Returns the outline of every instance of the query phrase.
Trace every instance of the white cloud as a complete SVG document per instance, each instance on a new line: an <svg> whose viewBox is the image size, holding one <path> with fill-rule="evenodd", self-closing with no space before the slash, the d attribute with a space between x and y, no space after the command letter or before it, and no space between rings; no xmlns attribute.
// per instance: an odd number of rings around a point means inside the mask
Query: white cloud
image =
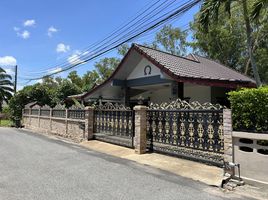
<svg viewBox="0 0 268 200"><path fill-rule="evenodd" d="M58 32L58 28L57 30L56 28L52 26L48 28L48 32L47 33L49 37L52 37L54 33Z"/></svg>
<svg viewBox="0 0 268 200"><path fill-rule="evenodd" d="M31 27L35 25L36 23L34 19L32 19L24 21L23 26L27 27Z"/></svg>
<svg viewBox="0 0 268 200"><path fill-rule="evenodd" d="M24 39L28 39L30 36L30 32L26 30L25 30L21 32L17 32L17 35L22 38Z"/></svg>
<svg viewBox="0 0 268 200"><path fill-rule="evenodd" d="M56 73L61 71L62 69L63 68L60 67L56 68L52 70L49 70L46 72L51 73Z"/></svg>
<svg viewBox="0 0 268 200"><path fill-rule="evenodd" d="M16 33L17 32L21 29L17 27L13 27L13 29Z"/></svg>
<svg viewBox="0 0 268 200"><path fill-rule="evenodd" d="M17 63L16 59L12 56L3 56L5 57L0 57L0 66L15 66Z"/></svg>
<svg viewBox="0 0 268 200"><path fill-rule="evenodd" d="M70 46L68 45L62 44L64 43L59 43L56 48L56 51L59 53L63 52L64 53L69 51L70 50Z"/></svg>
<svg viewBox="0 0 268 200"><path fill-rule="evenodd" d="M76 54L72 54L68 59L68 61L70 64L74 64L73 65L81 62L80 57L80 56Z"/></svg>
<svg viewBox="0 0 268 200"><path fill-rule="evenodd" d="M78 64L80 64L84 62L85 61L81 59L81 56L86 55L84 54L89 52L86 52L82 53L78 50L75 50L77 51L73 51L75 52L67 59L69 63L73 65Z"/></svg>

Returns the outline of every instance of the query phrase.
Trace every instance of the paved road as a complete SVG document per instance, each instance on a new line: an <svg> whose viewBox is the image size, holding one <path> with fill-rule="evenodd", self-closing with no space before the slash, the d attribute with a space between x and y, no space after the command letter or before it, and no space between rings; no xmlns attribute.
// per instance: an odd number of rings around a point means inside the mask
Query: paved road
<svg viewBox="0 0 268 200"><path fill-rule="evenodd" d="M84 199L101 200L123 200L127 199L140 200L144 199L149 200L172 200L179 199L188 200L231 199L239 199L229 195L224 195L216 188L211 188L200 183L152 168L137 164L133 162L92 151L75 144L65 142L47 137L42 135L14 129L0 128L0 200L52 200L56 199L69 200L80 200Z"/></svg>

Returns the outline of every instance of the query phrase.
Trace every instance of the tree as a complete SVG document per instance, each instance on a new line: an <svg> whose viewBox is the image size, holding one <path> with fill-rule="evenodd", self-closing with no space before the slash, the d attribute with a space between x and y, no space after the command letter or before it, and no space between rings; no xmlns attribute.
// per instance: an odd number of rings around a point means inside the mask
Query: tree
<svg viewBox="0 0 268 200"><path fill-rule="evenodd" d="M248 9L248 5L247 0L236 1L234 0L205 0L202 5L201 8L199 21L202 26L206 29L208 29L210 25L211 24L216 23L219 16L219 10L223 7L225 8L224 9L227 13L231 14L231 10L232 4L237 3L242 7L242 11L245 28L247 43L247 48L250 61L254 76L257 86L260 86L261 84L260 78L256 64L255 58L252 51L253 40L252 39L252 28Z"/></svg>
<svg viewBox="0 0 268 200"><path fill-rule="evenodd" d="M121 45L117 48L117 53L121 56L125 56L128 51L130 48L129 44L127 43L125 43Z"/></svg>
<svg viewBox="0 0 268 200"><path fill-rule="evenodd" d="M120 59L118 58L113 57L109 58L104 58L99 61L95 63L95 67L99 75L101 80L103 81L107 79L112 73L118 65L120 63Z"/></svg>
<svg viewBox="0 0 268 200"><path fill-rule="evenodd" d="M69 78L71 82L77 86L81 88L83 87L83 83L81 78L77 73L77 71L71 71L68 76L68 80Z"/></svg>
<svg viewBox="0 0 268 200"><path fill-rule="evenodd" d="M64 101L68 96L80 94L82 92L80 88L76 85L74 84L70 81L65 79L66 80L63 80L61 85L59 85L56 91L53 101L54 104L61 103L65 102Z"/></svg>
<svg viewBox="0 0 268 200"><path fill-rule="evenodd" d="M97 71L95 70L91 71L89 71L85 74L84 74L82 78L83 84L82 91L85 92L89 91L95 84L99 84L101 82L100 77Z"/></svg>
<svg viewBox="0 0 268 200"><path fill-rule="evenodd" d="M226 16L224 12L220 11L218 20L216 24L211 24L209 29L206 32L200 25L198 20L199 12L196 16L194 22L190 25L193 33L193 40L190 44L192 47L194 52L205 56L218 61L223 64L239 71L244 72L247 55L247 50L245 42L246 40L246 35L243 30L244 29L238 7L234 12L236 12L236 17L230 18Z"/></svg>
<svg viewBox="0 0 268 200"><path fill-rule="evenodd" d="M253 6L253 8L251 12L251 16L254 20L255 19L259 18L261 11L267 8L268 6L268 0L255 0Z"/></svg>
<svg viewBox="0 0 268 200"><path fill-rule="evenodd" d="M186 54L187 46L187 40L186 42L187 33L186 31L182 31L182 30L176 27L172 27L171 25L165 25L157 34L156 32L155 41L151 44L156 48L162 49L172 54L182 56Z"/></svg>
<svg viewBox="0 0 268 200"><path fill-rule="evenodd" d="M13 85L11 81L12 79L12 77L6 73L6 71L0 67L0 111L2 111L2 103L4 102L8 102L8 101L12 96L13 89L12 87Z"/></svg>

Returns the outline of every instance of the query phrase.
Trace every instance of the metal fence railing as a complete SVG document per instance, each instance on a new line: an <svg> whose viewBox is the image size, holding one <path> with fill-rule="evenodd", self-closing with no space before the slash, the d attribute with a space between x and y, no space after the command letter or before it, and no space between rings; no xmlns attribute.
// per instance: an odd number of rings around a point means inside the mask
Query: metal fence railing
<svg viewBox="0 0 268 200"><path fill-rule="evenodd" d="M223 110L192 110L147 110L147 131L148 145L151 150L180 155L186 157L190 157L194 159L200 159L206 161L213 162L220 165L222 162L222 156L224 148L223 131Z"/></svg>

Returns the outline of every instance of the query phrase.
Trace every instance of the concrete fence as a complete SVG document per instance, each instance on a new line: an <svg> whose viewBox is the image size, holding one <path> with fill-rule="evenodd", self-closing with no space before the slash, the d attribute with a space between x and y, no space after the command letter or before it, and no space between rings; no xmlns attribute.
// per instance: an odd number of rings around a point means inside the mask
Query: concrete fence
<svg viewBox="0 0 268 200"><path fill-rule="evenodd" d="M249 181L255 181L263 183L268 184L268 134L262 134L246 132L238 132L234 131L232 135L233 141L233 157L234 163L240 164L240 168L241 176L244 180ZM236 175L238 174L238 170L236 168Z"/></svg>
<svg viewBox="0 0 268 200"><path fill-rule="evenodd" d="M262 134L239 132L234 132L232 129L232 125L231 110L225 108L222 112L222 128L218 129L218 131L223 130L223 148L222 155L223 163L239 164L242 177L248 180L254 180L268 184L268 134ZM23 116L23 123L25 128L40 132L48 133L72 139L77 142L84 140L89 140L94 138L94 107L87 107L83 110L75 108L65 109L42 107L34 107L32 108L25 108ZM144 106L136 106L134 109L134 136L133 141L135 152L139 154L147 153L148 147L148 107ZM234 177L234 175L238 176L238 170L237 165L224 170ZM118 120L118 115L114 117L119 122L118 126L124 126L124 120ZM106 124L113 124L116 122L106 118Z"/></svg>
<svg viewBox="0 0 268 200"><path fill-rule="evenodd" d="M74 140L75 142L79 142L83 140L87 140L92 138L93 132L93 110L89 107L83 110L75 108L68 109L64 109L54 108L54 109L47 107L39 107L37 106L31 109L26 108L23 112L23 124L25 128L31 130L49 134L53 134Z"/></svg>
<svg viewBox="0 0 268 200"><path fill-rule="evenodd" d="M132 122L130 123L131 118L127 117L125 109L121 110L117 108L114 110L107 110L99 111L99 116L96 118L93 107L88 107L84 109L80 109L73 107L69 109L64 109L60 106L53 108L46 106L41 107L37 106L30 108L25 108L23 112L23 123L25 128L40 132L53 134L72 139L77 142L97 138L94 132L94 125L101 126L103 135L108 134L110 138L113 135L118 139L125 137L122 132L127 126L132 123L134 127L133 142L133 146L136 153L141 154L146 153L148 149L148 142L151 145L162 145L161 149L164 149L163 145L166 145L168 152L175 148L177 149L176 153L179 154L178 150L183 152L186 156L194 158L200 156L203 150L205 156L209 159L216 155L219 159L223 161L233 162L232 155L232 142L231 135L232 131L231 118L231 114L230 110L225 110L218 113L214 113L209 111L205 114L203 113L188 114L199 118L192 122L183 123L185 135L181 135L184 140L185 145L178 144L181 132L178 132L181 128L178 123L176 126L173 121L175 112L171 115L170 113L159 121L151 122L151 129L158 124L159 128L155 127L163 137L153 143L150 137L150 124L148 120L149 112L146 106L134 106ZM203 132L210 126L210 134L207 139L209 141L205 141L206 136L202 133L200 136L200 125ZM115 134L111 134L112 130L119 130L119 134ZM213 126L206 123L209 119L214 120L209 123L215 123ZM193 125L203 118L205 122ZM176 115L176 121L180 122L180 115ZM217 148L213 149L213 145L217 143ZM223 117L215 118L216 114ZM168 120L162 124L161 120ZM169 136L169 142L167 139L165 135ZM160 125L162 128L162 132L160 132ZM197 144L198 141L202 141L202 143ZM207 145L202 148L201 145ZM187 118L188 115L184 113ZM156 113L157 111L152 111Z"/></svg>

